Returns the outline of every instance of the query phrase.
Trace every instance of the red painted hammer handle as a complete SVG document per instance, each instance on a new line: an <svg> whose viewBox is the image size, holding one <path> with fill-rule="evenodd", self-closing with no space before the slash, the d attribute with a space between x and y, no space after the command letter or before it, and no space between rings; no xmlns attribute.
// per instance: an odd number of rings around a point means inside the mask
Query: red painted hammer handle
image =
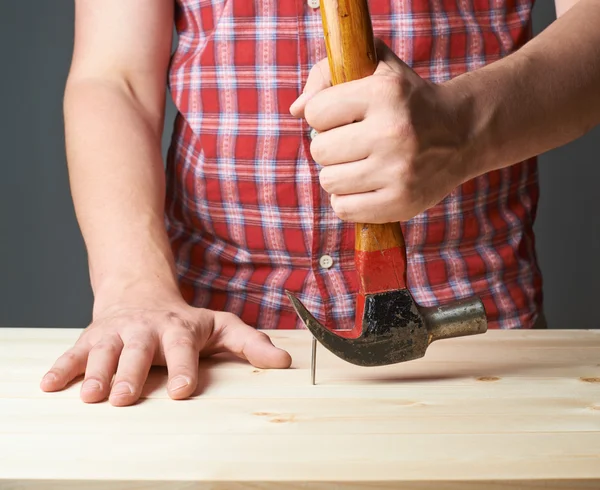
<svg viewBox="0 0 600 490"><path fill-rule="evenodd" d="M378 63L374 42L374 35L367 0L320 0L323 26L333 85L367 77L373 75ZM379 224L367 224L357 223L355 249L356 267L360 282L360 292L364 294L406 288L406 257L405 242L399 223Z"/></svg>

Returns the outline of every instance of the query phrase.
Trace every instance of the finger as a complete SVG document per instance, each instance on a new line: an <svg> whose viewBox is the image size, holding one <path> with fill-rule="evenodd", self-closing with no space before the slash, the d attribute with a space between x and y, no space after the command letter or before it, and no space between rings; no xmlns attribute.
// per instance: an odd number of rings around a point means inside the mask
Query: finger
<svg viewBox="0 0 600 490"><path fill-rule="evenodd" d="M246 324L236 316L226 313L215 313L215 330L220 337L218 344L223 348L250 362L253 366L261 368L288 368L291 364L291 357L288 352L273 345L269 337L265 334Z"/></svg>
<svg viewBox="0 0 600 490"><path fill-rule="evenodd" d="M312 141L310 148L311 154L315 162L322 166L325 166L362 160L368 157L373 151L373 142L377 140L377 136L364 121L332 129L326 132L318 134Z"/></svg>
<svg viewBox="0 0 600 490"><path fill-rule="evenodd" d="M386 182L382 178L382 173L374 171L368 159L359 161L346 163L322 168L319 176L320 184L327 193L331 195L338 195L359 194L379 190L386 186Z"/></svg>
<svg viewBox="0 0 600 490"><path fill-rule="evenodd" d="M304 110L308 100L317 93L331 86L331 79L328 61L326 58L314 65L310 72L302 94L298 98L290 107L290 113L295 117L304 117Z"/></svg>
<svg viewBox="0 0 600 490"><path fill-rule="evenodd" d="M157 338L150 333L145 331L138 331L129 338L123 338L124 346L121 353L116 374L109 398L110 402L116 406L121 406L130 405L134 403L138 400L152 364L153 359L157 346Z"/></svg>
<svg viewBox="0 0 600 490"><path fill-rule="evenodd" d="M331 129L362 120L364 119L371 99L371 94L375 91L369 86L372 82L372 76L361 79L347 82L333 86L312 96L305 104L304 117L309 125L320 133Z"/></svg>
<svg viewBox="0 0 600 490"><path fill-rule="evenodd" d="M193 333L187 329L183 328L169 328L165 332L162 338L162 343L169 376L168 387L169 395L174 399L182 399L190 396L194 391L197 385L198 379L199 349L198 343Z"/></svg>
<svg viewBox="0 0 600 490"><path fill-rule="evenodd" d="M394 221L391 217L391 211L388 199L385 190L381 190L361 194L339 195L336 194L331 196L331 205L334 211L339 218L345 221L378 224Z"/></svg>
<svg viewBox="0 0 600 490"><path fill-rule="evenodd" d="M91 347L86 343L80 342L60 356L43 378L40 386L43 391L51 392L61 390L76 377L84 373L86 367L87 357Z"/></svg>
<svg viewBox="0 0 600 490"><path fill-rule="evenodd" d="M84 402L89 403L95 403L104 400L108 395L110 390L111 382L117 368L119 357L123 347L123 343L121 339L118 335L114 334L102 339L91 348L88 358L84 381L81 388L81 397Z"/></svg>

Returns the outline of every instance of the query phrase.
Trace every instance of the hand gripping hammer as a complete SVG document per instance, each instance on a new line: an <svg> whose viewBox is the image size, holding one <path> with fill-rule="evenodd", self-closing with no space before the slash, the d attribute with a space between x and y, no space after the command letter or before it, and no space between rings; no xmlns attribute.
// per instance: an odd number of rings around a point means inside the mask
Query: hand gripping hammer
<svg viewBox="0 0 600 490"><path fill-rule="evenodd" d="M478 297L467 298L437 307L423 307L416 304L407 286L407 259L404 237L399 223L377 224L356 223L355 228L355 264L359 282L354 329L334 332L321 325L293 294L286 292L296 312L313 335L312 383L315 378L316 341L345 361L362 366L379 366L407 361L423 357L429 345L436 340L484 333L488 330L484 305ZM334 85L372 75L377 67L377 60L374 36L367 0L320 0L321 14L332 81Z"/></svg>

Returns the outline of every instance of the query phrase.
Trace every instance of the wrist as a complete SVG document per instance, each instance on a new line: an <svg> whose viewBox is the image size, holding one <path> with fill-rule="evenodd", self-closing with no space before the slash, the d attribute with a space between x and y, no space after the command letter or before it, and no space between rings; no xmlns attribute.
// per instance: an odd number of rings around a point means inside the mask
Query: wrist
<svg viewBox="0 0 600 490"><path fill-rule="evenodd" d="M495 147L497 143L494 139L495 132L494 128L496 115L496 107L493 99L485 98L485 91L481 91L480 83L473 71L439 85L444 98L450 106L454 118L451 122L458 137L460 174L464 182L477 177L495 168L498 162L492 156L497 153Z"/></svg>
<svg viewBox="0 0 600 490"><path fill-rule="evenodd" d="M175 265L169 250L153 249L144 253L139 253L137 258L130 254L103 261L102 267L90 267L90 275L95 298L94 305L94 311L101 311L108 304L136 301L136 298L168 298L172 300L183 300L179 288Z"/></svg>
<svg viewBox="0 0 600 490"><path fill-rule="evenodd" d="M175 263L171 248L165 231L154 222L150 222L140 228L139 224L123 227L119 234L120 238L102 241L89 239L90 275L91 283L95 296L106 297L115 294L121 295L131 290L146 289L154 289L178 291L178 281ZM117 236L116 232L111 236Z"/></svg>
<svg viewBox="0 0 600 490"><path fill-rule="evenodd" d="M154 306L161 303L180 303L183 305L185 301L175 281L171 279L167 280L149 275L143 276L113 277L102 282L102 285L94 291L94 300L93 313L94 317L108 308L114 305L132 305L150 303Z"/></svg>

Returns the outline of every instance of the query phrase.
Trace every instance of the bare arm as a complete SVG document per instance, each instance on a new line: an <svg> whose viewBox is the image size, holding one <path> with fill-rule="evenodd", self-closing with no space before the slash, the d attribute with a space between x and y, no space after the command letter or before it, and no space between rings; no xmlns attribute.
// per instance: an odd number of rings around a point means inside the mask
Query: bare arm
<svg viewBox="0 0 600 490"><path fill-rule="evenodd" d="M172 42L173 0L156 0L149 3L145 0L77 0L76 5L76 29L73 61L66 88L64 103L67 154L72 193L78 219L88 251L92 284L96 297L95 310L129 287L159 288L175 291L176 285L172 258L164 226L163 213L165 186L160 142L163 127L167 69Z"/></svg>
<svg viewBox="0 0 600 490"><path fill-rule="evenodd" d="M555 0L555 6L557 18L559 18L567 11L579 1L580 0Z"/></svg>
<svg viewBox="0 0 600 490"><path fill-rule="evenodd" d="M78 218L89 254L90 271L95 296L93 320L70 349L58 358L41 381L43 391L61 391L78 375L85 374L80 396L83 401L93 403L107 399L115 406L131 405L138 400L152 364L167 366L169 380L167 391L172 398L187 398L197 388L199 355L230 351L259 367L289 367L291 359L288 353L274 347L267 337L231 314L192 307L185 302L178 290L173 260L163 219L165 188L160 142L163 124L167 69L170 55L173 14L173 0L76 0L76 36L72 67L68 79L64 101L68 160L72 192Z"/></svg>
<svg viewBox="0 0 600 490"><path fill-rule="evenodd" d="M331 206L339 218L350 222L384 223L409 220L439 202L463 182L492 170L511 165L572 141L600 123L600 0L555 0L559 17L553 24L516 52L491 64L440 84L424 80L384 44L378 43L377 53L379 62L373 76L331 86L328 60L324 59L312 68L302 95L290 106L291 115L305 119L319 134L311 143L311 156L322 168L319 175L321 186L331 197Z"/></svg>
<svg viewBox="0 0 600 490"><path fill-rule="evenodd" d="M558 19L551 25L517 52L495 63L452 80L447 85L464 98L465 120L471 121L470 177L509 165L573 141L600 123L600 0L557 0Z"/></svg>

